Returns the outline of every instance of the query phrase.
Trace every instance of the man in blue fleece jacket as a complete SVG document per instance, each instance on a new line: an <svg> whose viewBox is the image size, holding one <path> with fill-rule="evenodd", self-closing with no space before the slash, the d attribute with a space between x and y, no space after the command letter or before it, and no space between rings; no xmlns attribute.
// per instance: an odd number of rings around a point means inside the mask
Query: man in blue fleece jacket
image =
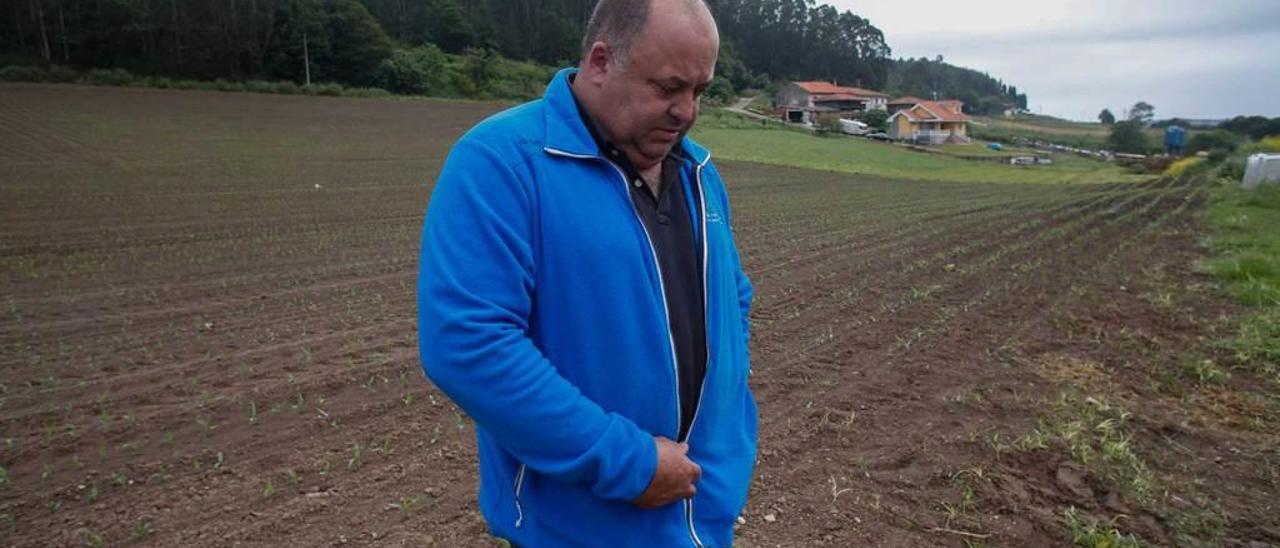
<svg viewBox="0 0 1280 548"><path fill-rule="evenodd" d="M745 504L756 452L756 407L749 389L748 316L752 292L734 243L727 192L706 150L685 136L697 118L699 96L711 84L719 43L714 20L702 0L600 0L588 25L580 67L558 72L542 99L499 113L472 128L452 149L433 192L425 222L418 297L422 364L427 375L475 420L480 464L480 506L492 532L521 546L731 546L734 522Z"/></svg>

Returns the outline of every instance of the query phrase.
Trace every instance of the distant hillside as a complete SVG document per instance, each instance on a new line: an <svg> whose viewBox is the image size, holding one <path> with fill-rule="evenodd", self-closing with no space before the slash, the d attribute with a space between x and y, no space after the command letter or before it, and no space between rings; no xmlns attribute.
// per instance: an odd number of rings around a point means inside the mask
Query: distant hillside
<svg viewBox="0 0 1280 548"><path fill-rule="evenodd" d="M988 115L1001 113L1008 108L1027 109L1027 95L1019 92L1016 86L1009 85L983 72L947 64L940 55L937 59L900 59L890 62L886 90L893 95L909 95L923 98L956 99L964 102L967 113Z"/></svg>

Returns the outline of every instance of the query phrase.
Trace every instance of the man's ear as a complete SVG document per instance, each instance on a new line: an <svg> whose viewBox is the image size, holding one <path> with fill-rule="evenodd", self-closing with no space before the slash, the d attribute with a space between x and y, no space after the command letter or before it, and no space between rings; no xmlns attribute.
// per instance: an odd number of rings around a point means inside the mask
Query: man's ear
<svg viewBox="0 0 1280 548"><path fill-rule="evenodd" d="M614 68L612 60L612 53L607 44L600 41L595 41L588 50L584 65L587 79L591 82L597 85L602 85L609 74Z"/></svg>

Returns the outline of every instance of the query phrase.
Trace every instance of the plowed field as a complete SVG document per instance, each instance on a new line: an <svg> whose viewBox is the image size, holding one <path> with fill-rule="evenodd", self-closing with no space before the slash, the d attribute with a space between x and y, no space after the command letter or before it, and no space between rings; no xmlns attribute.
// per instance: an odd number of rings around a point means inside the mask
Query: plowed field
<svg viewBox="0 0 1280 548"><path fill-rule="evenodd" d="M137 543L157 546L494 545L476 509L474 440L470 421L424 379L417 363L414 288L421 221L435 175L452 140L498 106L4 84L0 96L0 545L33 546ZM1072 525L1097 520L1156 545L1280 543L1280 454L1275 387L1239 370L1215 342L1230 334L1232 307L1195 268L1206 189L1188 181L1066 186L902 182L743 163L725 163L740 247L757 291L752 346L754 387L761 412L761 452L751 499L737 535L742 546L1034 546L1071 544Z"/></svg>

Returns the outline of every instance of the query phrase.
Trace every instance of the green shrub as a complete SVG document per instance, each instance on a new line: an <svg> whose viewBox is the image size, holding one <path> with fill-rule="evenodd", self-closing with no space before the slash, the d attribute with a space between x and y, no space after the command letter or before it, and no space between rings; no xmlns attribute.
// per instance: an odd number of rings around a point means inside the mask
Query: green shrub
<svg viewBox="0 0 1280 548"><path fill-rule="evenodd" d="M874 109L866 111L859 116L859 119L875 131L887 131L887 122L889 115L886 110Z"/></svg>
<svg viewBox="0 0 1280 548"><path fill-rule="evenodd" d="M315 84L307 85L302 87L303 92L308 95L319 96L339 96L343 95L344 88L340 84L330 83L324 83L320 84Z"/></svg>
<svg viewBox="0 0 1280 548"><path fill-rule="evenodd" d="M1280 135L1277 135L1264 138L1256 143L1251 143L1240 147L1240 151L1245 154L1262 153L1280 153Z"/></svg>
<svg viewBox="0 0 1280 548"><path fill-rule="evenodd" d="M386 90L380 88L368 87L362 87L358 88L348 88L344 91L343 95L351 97L370 98L381 98L390 97L393 95Z"/></svg>
<svg viewBox="0 0 1280 548"><path fill-rule="evenodd" d="M443 95L451 91L452 84L448 69L449 61L447 56L436 46L430 44L407 50L396 50L391 57L381 62L376 72L376 80L379 87L400 94L426 94Z"/></svg>
<svg viewBox="0 0 1280 548"><path fill-rule="evenodd" d="M236 81L229 81L221 79L218 79L213 82L213 88L218 91L227 92L243 92L247 90L244 83Z"/></svg>
<svg viewBox="0 0 1280 548"><path fill-rule="evenodd" d="M81 83L95 85L126 86L133 84L135 79L133 75L127 70L116 68L110 69L93 69L81 76L77 82Z"/></svg>
<svg viewBox="0 0 1280 548"><path fill-rule="evenodd" d="M555 73L555 69L534 63L511 60L499 57L496 63L495 73L488 83L485 91L486 95L495 98L521 100L533 99L542 95L547 83Z"/></svg>
<svg viewBox="0 0 1280 548"><path fill-rule="evenodd" d="M282 81L274 84L274 93L285 95L296 95L302 93L302 88L295 83L290 81Z"/></svg>
<svg viewBox="0 0 1280 548"><path fill-rule="evenodd" d="M47 80L48 76L43 68L36 66L8 65L0 69L0 81L15 82L43 82Z"/></svg>
<svg viewBox="0 0 1280 548"><path fill-rule="evenodd" d="M820 135L838 135L843 131L840 122L840 116L837 114L823 114L818 116L815 125L816 133Z"/></svg>
<svg viewBox="0 0 1280 548"><path fill-rule="evenodd" d="M1225 130L1216 130L1207 132L1195 134L1187 143L1187 151L1192 152L1221 150L1229 152L1234 151L1239 144L1239 138L1234 134Z"/></svg>
<svg viewBox="0 0 1280 548"><path fill-rule="evenodd" d="M1243 157L1231 157L1222 163L1218 171L1217 176L1222 178L1226 178L1238 183L1243 179L1247 164L1247 159Z"/></svg>
<svg viewBox="0 0 1280 548"><path fill-rule="evenodd" d="M730 81L726 78L718 76L713 79L711 84L704 93L703 100L711 105L724 105L730 103L736 99L736 94Z"/></svg>
<svg viewBox="0 0 1280 548"><path fill-rule="evenodd" d="M273 83L261 80L250 80L243 83L244 90L248 92L259 93L276 93L276 87Z"/></svg>
<svg viewBox="0 0 1280 548"><path fill-rule="evenodd" d="M47 70L47 81L55 83L71 83L76 81L79 75L75 70L70 67L63 65L52 65Z"/></svg>
<svg viewBox="0 0 1280 548"><path fill-rule="evenodd" d="M1117 152L1139 154L1148 154L1152 148L1148 138L1142 130L1142 125L1135 121L1125 121L1114 124L1106 142L1107 147L1113 151Z"/></svg>

